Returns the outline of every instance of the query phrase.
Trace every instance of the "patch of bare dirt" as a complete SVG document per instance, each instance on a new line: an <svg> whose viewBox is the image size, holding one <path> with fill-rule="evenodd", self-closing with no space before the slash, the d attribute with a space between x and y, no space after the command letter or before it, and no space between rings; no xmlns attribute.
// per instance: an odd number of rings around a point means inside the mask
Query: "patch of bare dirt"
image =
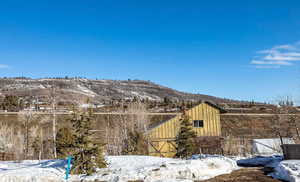
<svg viewBox="0 0 300 182"><path fill-rule="evenodd" d="M203 181L206 182L280 182L279 180L275 179L272 178L264 174L262 168L242 168L244 169L237 170L229 174L218 176L214 178L207 180Z"/></svg>

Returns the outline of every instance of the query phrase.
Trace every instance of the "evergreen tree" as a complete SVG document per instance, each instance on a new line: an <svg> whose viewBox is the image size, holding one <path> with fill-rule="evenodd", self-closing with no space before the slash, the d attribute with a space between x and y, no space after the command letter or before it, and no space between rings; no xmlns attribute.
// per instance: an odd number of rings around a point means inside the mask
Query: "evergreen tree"
<svg viewBox="0 0 300 182"><path fill-rule="evenodd" d="M41 140L39 136L36 137L36 139L35 137L31 147L33 148L33 152L34 158L38 158L39 157L39 153L41 149L40 140Z"/></svg>
<svg viewBox="0 0 300 182"><path fill-rule="evenodd" d="M169 97L164 97L163 100L164 105L166 106L170 104L172 102L171 99L167 98Z"/></svg>
<svg viewBox="0 0 300 182"><path fill-rule="evenodd" d="M92 113L90 112L79 112L77 115L76 112L71 120L71 121L73 125L74 133L74 152L73 156L74 158L74 162L71 170L73 174L84 174L91 175L94 171L95 173L96 168L102 168L106 167L106 163L105 163L102 150L102 146L93 142L91 136L92 138L91 125L92 117Z"/></svg>
<svg viewBox="0 0 300 182"><path fill-rule="evenodd" d="M65 127L58 130L56 137L56 147L57 153L59 158L64 158L70 155L74 152L74 148L75 138L73 133L70 128Z"/></svg>
<svg viewBox="0 0 300 182"><path fill-rule="evenodd" d="M189 117L185 114L183 114L181 120L180 120L181 122L179 132L176 138L177 149L176 147L176 149L177 151L175 156L179 158L187 158L187 157L192 155L196 148L195 145L194 138L196 137L196 133L193 131L193 127L191 122L189 121Z"/></svg>
<svg viewBox="0 0 300 182"><path fill-rule="evenodd" d="M148 154L147 145L148 147L147 140L142 132L140 132L135 129L134 131L130 131L129 133L129 137L125 144L125 148L123 152L123 154L130 155L146 155Z"/></svg>
<svg viewBox="0 0 300 182"><path fill-rule="evenodd" d="M2 103L1 106L3 110L6 110L10 112L17 112L23 108L23 102L18 96L12 95L6 95L4 98Z"/></svg>

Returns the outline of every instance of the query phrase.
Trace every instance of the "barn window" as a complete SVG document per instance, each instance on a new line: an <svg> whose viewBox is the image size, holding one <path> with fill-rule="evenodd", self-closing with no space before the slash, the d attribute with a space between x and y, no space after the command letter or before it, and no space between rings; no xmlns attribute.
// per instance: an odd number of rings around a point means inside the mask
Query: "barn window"
<svg viewBox="0 0 300 182"><path fill-rule="evenodd" d="M202 128L204 125L204 124L203 120L194 120L194 127L198 128Z"/></svg>

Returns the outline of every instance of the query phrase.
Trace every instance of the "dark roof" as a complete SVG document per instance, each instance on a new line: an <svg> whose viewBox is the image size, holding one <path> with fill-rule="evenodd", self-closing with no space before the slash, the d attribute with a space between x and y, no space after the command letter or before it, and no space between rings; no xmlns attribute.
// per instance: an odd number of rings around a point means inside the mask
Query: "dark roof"
<svg viewBox="0 0 300 182"><path fill-rule="evenodd" d="M154 123L149 125L148 129L151 130L161 125L166 122L167 122L172 119L178 116L179 115L176 115L170 118L164 119L166 120L161 120L160 122ZM201 103L195 106L196 107L200 105L201 104L205 103L211 106L212 107L216 108L216 109L220 110L221 113L226 113L227 111L221 107L216 104L213 103L209 101L202 101ZM191 107L189 110L192 109Z"/></svg>
<svg viewBox="0 0 300 182"><path fill-rule="evenodd" d="M214 103L209 101L204 101L201 103L205 103L219 110L220 110L221 113L226 113L227 111L225 109Z"/></svg>
<svg viewBox="0 0 300 182"><path fill-rule="evenodd" d="M176 115L170 115L169 117L159 121L160 122L156 122L149 125L148 128L150 130L157 127L158 126L176 117L178 114Z"/></svg>

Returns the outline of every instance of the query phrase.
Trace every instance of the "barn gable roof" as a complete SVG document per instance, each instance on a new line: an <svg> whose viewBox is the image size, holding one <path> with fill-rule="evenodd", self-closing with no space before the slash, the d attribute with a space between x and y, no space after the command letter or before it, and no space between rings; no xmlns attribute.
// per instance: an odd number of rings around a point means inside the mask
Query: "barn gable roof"
<svg viewBox="0 0 300 182"><path fill-rule="evenodd" d="M150 125L149 125L148 129L149 131L163 124L164 123L165 123L173 119L179 115L175 115L170 118L163 120L160 121L156 123L154 123Z"/></svg>
<svg viewBox="0 0 300 182"><path fill-rule="evenodd" d="M163 120L157 123L151 124L148 128L149 132L150 131L155 128L156 128L165 123L175 118L179 115L181 115L182 114L178 114L178 115L174 116L171 118L169 118L165 120ZM222 113L226 113L226 110L219 106L209 101L202 101L201 103L189 109L189 110L193 109L193 108L198 106L204 103L210 105L210 106L215 108L219 110Z"/></svg>
<svg viewBox="0 0 300 182"><path fill-rule="evenodd" d="M219 106L218 105L213 103L213 102L208 101L205 101L201 103L205 103L217 109L222 113L226 113L227 111L223 108Z"/></svg>

